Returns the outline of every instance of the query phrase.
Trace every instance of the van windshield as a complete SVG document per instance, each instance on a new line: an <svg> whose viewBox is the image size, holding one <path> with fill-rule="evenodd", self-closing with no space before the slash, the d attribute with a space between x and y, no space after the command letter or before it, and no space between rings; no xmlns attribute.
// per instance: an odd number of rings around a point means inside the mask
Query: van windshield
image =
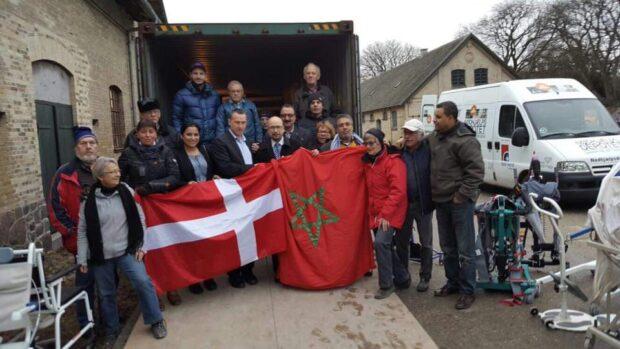
<svg viewBox="0 0 620 349"><path fill-rule="evenodd" d="M620 129L616 123L601 103L596 99L567 99L563 100L548 100L524 103L524 106L528 114L539 139L579 138L584 137L614 135L620 134Z"/></svg>

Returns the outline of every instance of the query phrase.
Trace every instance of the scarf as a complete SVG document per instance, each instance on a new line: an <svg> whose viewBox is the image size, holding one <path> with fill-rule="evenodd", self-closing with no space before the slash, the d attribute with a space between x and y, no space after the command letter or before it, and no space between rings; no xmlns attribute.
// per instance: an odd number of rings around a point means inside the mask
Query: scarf
<svg viewBox="0 0 620 349"><path fill-rule="evenodd" d="M97 207L95 193L97 188L102 188L101 183L97 182L92 188L87 197L84 210L86 223L86 231L89 249L90 249L90 261L97 265L104 263L103 245L101 229ZM126 251L127 254L134 254L141 245L143 241L144 232L135 200L128 188L123 184L119 184L114 190L118 191L122 202L127 219L128 233L128 245Z"/></svg>
<svg viewBox="0 0 620 349"><path fill-rule="evenodd" d="M337 134L331 142L330 149L331 150L339 149L341 145L341 141L339 135ZM355 133L353 133L352 136L352 141L354 141L359 145L363 145L363 139Z"/></svg>

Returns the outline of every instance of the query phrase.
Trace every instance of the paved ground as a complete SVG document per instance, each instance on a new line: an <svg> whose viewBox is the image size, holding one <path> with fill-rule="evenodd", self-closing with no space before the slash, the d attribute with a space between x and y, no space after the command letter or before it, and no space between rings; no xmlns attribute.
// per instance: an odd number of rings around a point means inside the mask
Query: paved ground
<svg viewBox="0 0 620 349"><path fill-rule="evenodd" d="M157 347L196 348L380 348L432 348L436 345L440 348L579 348L583 346L584 334L546 330L538 318L530 315L530 306L509 307L499 304L501 300L509 298L509 294L497 293L478 293L476 302L470 310L460 311L453 309L457 298L440 299L433 297L431 292L420 294L414 288L417 277L411 289L402 291L384 301L376 301L371 297L377 286L376 274L371 278L365 278L349 288L324 292L306 292L282 287L273 283L265 261L261 262L259 270L262 274L259 286L238 290L230 290L224 279L220 279L218 291L200 296L184 295L184 304L178 307L168 306L165 314L170 328L170 336L164 341L154 341L145 327L138 321L127 343L127 348ZM579 230L585 224L588 205L565 207L565 217L560 223L562 229L571 232ZM573 266L594 259L595 252L582 242L572 242L569 248L567 259ZM560 299L549 284L533 305L542 310L559 307ZM589 294L593 277L588 271L571 277ZM438 289L444 282L443 267L435 265L431 286ZM570 308L587 311L588 306L570 295ZM535 277L545 276L542 272L559 270L556 265L536 272ZM418 264L411 263L412 274L417 276ZM489 194L483 194L481 200L487 199ZM434 242L438 249L436 232Z"/></svg>
<svg viewBox="0 0 620 349"><path fill-rule="evenodd" d="M415 349L438 348L398 297L394 295L380 302L373 298L377 283L376 274L370 278L363 278L350 287L328 291L304 291L282 286L274 282L271 267L265 259L257 263L256 271L260 281L258 285L239 290L230 288L223 277L218 280L219 287L217 291L195 296L184 291L182 304L178 306L167 306L164 314L168 325L169 337L158 341L152 338L149 329L138 320L126 344L126 348L232 348L360 348L371 349L388 348Z"/></svg>
<svg viewBox="0 0 620 349"><path fill-rule="evenodd" d="M398 293L400 297L420 323L440 348L569 348L583 348L584 334L547 330L538 318L530 315L530 306L509 307L499 304L501 300L509 298L509 294L484 292L478 293L476 302L471 309L464 311L455 311L454 304L457 298L440 299L433 297L431 292L421 294L412 289ZM576 231L585 226L587 206L581 204L564 207L565 218L560 222L561 229L571 232ZM566 260L574 265L595 259L595 252L583 242L577 241L570 244ZM551 285L545 285L542 295L533 305L542 310L559 307L560 301L558 294L554 292ZM576 281L588 295L591 289L592 277L589 271L570 277ZM442 266L434 265L432 284L432 288L440 288L445 280ZM569 295L569 306L574 309L588 311L588 305ZM412 263L412 275L417 275L419 265ZM558 266L544 268L543 271L554 271L559 270ZM435 228L434 244L439 247ZM480 200L486 200L489 194L483 194ZM534 277L545 276L540 271Z"/></svg>

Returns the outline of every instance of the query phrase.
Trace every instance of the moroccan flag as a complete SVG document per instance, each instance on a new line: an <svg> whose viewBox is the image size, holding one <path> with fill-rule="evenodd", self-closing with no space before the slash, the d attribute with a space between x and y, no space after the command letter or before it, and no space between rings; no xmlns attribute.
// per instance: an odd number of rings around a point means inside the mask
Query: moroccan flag
<svg viewBox="0 0 620 349"><path fill-rule="evenodd" d="M282 197L272 164L262 164L255 167L242 176L235 179L220 179L186 186L170 193L162 194L155 194L139 198L145 213L147 228L144 239L144 248L148 251L145 260L147 270L153 281L158 293L175 290L222 274L253 261L284 250L286 246L285 236L286 218L283 208Z"/></svg>
<svg viewBox="0 0 620 349"><path fill-rule="evenodd" d="M374 266L372 241L368 225L367 210L367 191L361 158L365 148L360 147L324 153L315 158L305 149L298 150L293 156L273 161L285 202L285 208L289 223L286 236L287 250L280 254L279 278L282 284L308 289L325 289L346 286L351 284L361 277Z"/></svg>

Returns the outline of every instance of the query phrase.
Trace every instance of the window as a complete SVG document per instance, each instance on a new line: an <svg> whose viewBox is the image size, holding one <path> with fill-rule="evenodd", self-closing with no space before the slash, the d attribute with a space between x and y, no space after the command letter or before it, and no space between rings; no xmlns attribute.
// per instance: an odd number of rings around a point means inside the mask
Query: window
<svg viewBox="0 0 620 349"><path fill-rule="evenodd" d="M386 120L384 121L388 120L388 115L387 111L383 111L383 120Z"/></svg>
<svg viewBox="0 0 620 349"><path fill-rule="evenodd" d="M396 111L392 111L391 114L391 129L393 130L397 130L398 128L398 122L397 113Z"/></svg>
<svg viewBox="0 0 620 349"><path fill-rule="evenodd" d="M374 114L372 113L370 113L369 120L371 122L375 121L374 120Z"/></svg>
<svg viewBox="0 0 620 349"><path fill-rule="evenodd" d="M525 127L523 119L518 109L513 105L505 105L501 107L500 112L498 131L500 137L511 138L514 131L517 127Z"/></svg>
<svg viewBox="0 0 620 349"><path fill-rule="evenodd" d="M112 130L114 151L120 151L123 149L125 134L125 128L124 113L122 103L122 93L120 89L115 86L111 86L109 90L110 104L111 116Z"/></svg>
<svg viewBox="0 0 620 349"><path fill-rule="evenodd" d="M479 68L474 70L474 75L475 85L481 85L488 84L488 69L484 68Z"/></svg>
<svg viewBox="0 0 620 349"><path fill-rule="evenodd" d="M382 120L378 119L376 121L376 128L381 130L381 121Z"/></svg>
<svg viewBox="0 0 620 349"><path fill-rule="evenodd" d="M457 88L464 87L466 86L465 81L465 70L461 69L455 69L457 70L452 70L451 75L452 88Z"/></svg>

